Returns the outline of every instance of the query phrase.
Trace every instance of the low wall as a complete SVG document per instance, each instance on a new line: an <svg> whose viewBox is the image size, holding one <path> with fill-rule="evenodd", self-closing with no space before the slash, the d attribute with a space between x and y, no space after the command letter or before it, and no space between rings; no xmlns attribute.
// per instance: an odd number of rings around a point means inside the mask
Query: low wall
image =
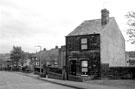
<svg viewBox="0 0 135 89"><path fill-rule="evenodd" d="M48 74L48 78L58 79L62 80L63 78L62 79L62 74L55 73L53 72L49 72Z"/></svg>
<svg viewBox="0 0 135 89"><path fill-rule="evenodd" d="M85 76L80 76L68 75L68 80L81 82L91 80L95 79L96 76L95 75Z"/></svg>
<svg viewBox="0 0 135 89"><path fill-rule="evenodd" d="M40 68L35 67L34 70L34 74L38 74L39 76L40 72ZM42 67L41 72L43 75L43 69Z"/></svg>
<svg viewBox="0 0 135 89"><path fill-rule="evenodd" d="M110 79L135 79L135 67L110 67L109 70L109 75L108 75Z"/></svg>
<svg viewBox="0 0 135 89"><path fill-rule="evenodd" d="M49 70L47 71L55 73L62 74L62 69L61 68L49 67L48 66Z"/></svg>
<svg viewBox="0 0 135 89"><path fill-rule="evenodd" d="M100 78L102 79L106 78L111 79L135 79L135 67L108 67L108 65L103 65L105 66L102 66L101 70L101 74ZM47 73L49 78L59 79L63 80L61 79L67 79L66 77L66 73L65 70L63 70L59 68L55 68L51 67L52 68L48 68L48 73ZM68 80L75 81L79 81L81 82L95 79L99 79L99 77L95 76L96 75L82 76L68 75L68 79ZM39 70L37 67L34 72L36 74L40 74ZM42 72L44 73L46 72ZM42 74L44 75L46 74Z"/></svg>
<svg viewBox="0 0 135 89"><path fill-rule="evenodd" d="M68 75L68 80L75 81L83 82L81 81L83 81L81 77L72 75Z"/></svg>

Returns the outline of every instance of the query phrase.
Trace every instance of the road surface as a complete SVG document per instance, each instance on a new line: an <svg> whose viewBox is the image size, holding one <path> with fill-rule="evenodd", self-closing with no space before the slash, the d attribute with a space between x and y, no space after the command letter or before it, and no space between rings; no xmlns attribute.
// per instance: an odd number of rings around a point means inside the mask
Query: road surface
<svg viewBox="0 0 135 89"><path fill-rule="evenodd" d="M35 79L30 77L24 76L20 74L13 72L0 71L0 89L73 89L73 88L60 85L55 84L45 81Z"/></svg>

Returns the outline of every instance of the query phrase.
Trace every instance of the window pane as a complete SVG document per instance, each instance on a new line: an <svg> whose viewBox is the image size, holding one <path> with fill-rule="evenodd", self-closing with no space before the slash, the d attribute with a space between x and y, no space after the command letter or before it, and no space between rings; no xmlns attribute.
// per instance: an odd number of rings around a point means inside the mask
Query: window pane
<svg viewBox="0 0 135 89"><path fill-rule="evenodd" d="M82 72L88 72L88 68L82 68Z"/></svg>
<svg viewBox="0 0 135 89"><path fill-rule="evenodd" d="M85 44L86 45L81 45L81 49L87 49L87 45Z"/></svg>
<svg viewBox="0 0 135 89"><path fill-rule="evenodd" d="M81 40L81 44L87 43L87 38L82 38Z"/></svg>
<svg viewBox="0 0 135 89"><path fill-rule="evenodd" d="M82 61L81 64L82 67L88 67L88 61Z"/></svg>

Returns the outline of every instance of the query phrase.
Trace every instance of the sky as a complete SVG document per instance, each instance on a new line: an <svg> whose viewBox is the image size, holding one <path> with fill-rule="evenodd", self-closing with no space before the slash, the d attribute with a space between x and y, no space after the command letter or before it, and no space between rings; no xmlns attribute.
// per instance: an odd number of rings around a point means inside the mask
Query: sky
<svg viewBox="0 0 135 89"><path fill-rule="evenodd" d="M12 50L13 46L21 46L23 51L28 52L36 52L40 50L39 47L35 47L39 44L42 48L50 49L55 47L56 45L60 47L60 46L65 45L65 36L67 35L85 20L97 19L101 18L101 9L106 8L110 11L110 17L115 17L116 20L126 40L129 38L126 34L126 30L127 28L126 23L127 19L125 18L125 14L129 11L135 11L135 4L134 6L135 1L133 0L0 0L0 53L8 53ZM128 51L135 50L135 46L126 41L126 50Z"/></svg>

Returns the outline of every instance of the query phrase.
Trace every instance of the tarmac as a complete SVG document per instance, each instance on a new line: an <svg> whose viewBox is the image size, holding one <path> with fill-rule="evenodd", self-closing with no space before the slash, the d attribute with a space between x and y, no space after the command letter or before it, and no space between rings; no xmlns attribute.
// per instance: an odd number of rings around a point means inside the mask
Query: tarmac
<svg viewBox="0 0 135 89"><path fill-rule="evenodd" d="M84 82L79 82L66 80L62 80L49 78L41 77L39 75L35 75L32 73L27 73L17 72L20 74L30 77L40 80L45 81L56 84L69 87L77 89L128 89L126 88L125 88L121 87L123 88L115 86L103 85L98 84L94 83L96 84Z"/></svg>

